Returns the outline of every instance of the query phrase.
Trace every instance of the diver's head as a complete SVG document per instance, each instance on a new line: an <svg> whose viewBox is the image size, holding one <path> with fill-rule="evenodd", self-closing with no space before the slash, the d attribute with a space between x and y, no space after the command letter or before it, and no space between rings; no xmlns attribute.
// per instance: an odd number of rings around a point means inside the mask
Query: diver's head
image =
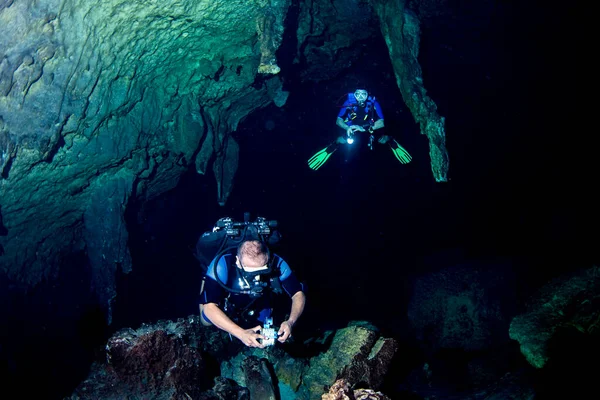
<svg viewBox="0 0 600 400"><path fill-rule="evenodd" d="M240 267L245 271L251 273L266 270L268 269L269 251L265 243L258 240L248 240L242 242L238 247L236 260L239 267Z"/></svg>
<svg viewBox="0 0 600 400"><path fill-rule="evenodd" d="M361 107L365 105L364 104L366 101L368 97L368 93L367 90L363 89L356 89L355 93L354 91L354 96Z"/></svg>

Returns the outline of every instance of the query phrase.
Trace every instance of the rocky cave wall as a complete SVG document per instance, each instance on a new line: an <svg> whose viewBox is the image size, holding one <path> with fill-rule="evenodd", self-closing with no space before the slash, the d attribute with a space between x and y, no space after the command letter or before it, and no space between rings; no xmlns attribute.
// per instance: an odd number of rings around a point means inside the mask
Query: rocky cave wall
<svg viewBox="0 0 600 400"><path fill-rule="evenodd" d="M423 79L421 67L418 60L421 31L421 22L417 15L407 6L407 2L403 0L392 1L382 0L373 0L373 5L379 19L382 33L385 39L396 76L396 80L404 101L420 128L421 133L427 137L430 145L430 158L432 173L436 182L448 182L449 158L446 147L445 118L438 114L436 104L427 94ZM435 8L436 4L440 9L444 7L444 0L427 2Z"/></svg>
<svg viewBox="0 0 600 400"><path fill-rule="evenodd" d="M241 120L253 111L274 102L278 107L284 105L288 95L283 89L275 54L282 42L284 29L296 29L296 61L306 70L300 74L304 80L324 80L336 75L361 55L361 41L383 33L402 96L429 141L433 176L438 183L447 181L448 157L445 148L444 118L437 114L434 102L427 96L417 58L419 51L419 19L408 9L405 0L347 2L343 0L302 2L286 0L160 2L115 0L93 5L77 0L0 1L0 239L0 265L9 280L27 287L54 276L65 257L74 252L86 252L91 265L93 287L101 304L110 305L115 296L115 271L130 272L131 259L127 245L128 235L123 216L129 200L146 201L175 187L181 174L192 166L199 174L213 173L217 183L217 201L223 206L230 193L237 168L239 147L231 135Z"/></svg>
<svg viewBox="0 0 600 400"><path fill-rule="evenodd" d="M211 167L217 181L219 202L224 204L230 191L237 164L238 146L229 134L248 113L273 101L280 106L285 102L274 54L280 41L289 0L223 1L206 0L160 1L113 0L97 3L74 0L58 1L2 0L0 6L0 196L2 229L0 233L0 265L10 280L28 286L53 276L64 255L78 251L86 251L92 265L94 286L101 302L106 303L115 296L114 273L120 267L125 273L131 269L123 212L130 198L149 199L174 187L182 173L193 165L200 174L208 173Z"/></svg>

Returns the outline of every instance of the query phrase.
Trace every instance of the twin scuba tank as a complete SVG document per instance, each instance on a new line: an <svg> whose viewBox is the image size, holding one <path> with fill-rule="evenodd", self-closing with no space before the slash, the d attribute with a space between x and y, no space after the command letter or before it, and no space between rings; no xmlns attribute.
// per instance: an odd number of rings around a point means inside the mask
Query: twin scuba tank
<svg viewBox="0 0 600 400"><path fill-rule="evenodd" d="M197 242L195 255L204 271L206 273L210 264L215 257L219 258L224 255L236 250L239 245L244 241L251 240L258 240L263 242L268 246L269 250L278 244L281 238L280 232L276 229L278 224L276 220L267 220L262 217L257 217L255 221L250 221L250 213L245 212L243 222L236 221L229 217L219 219L215 224L212 230L204 233ZM263 288L258 286L251 288L251 290L244 292L226 286L225 282L221 282L215 270L215 275L218 283L230 292L234 292L248 294L252 296L260 296ZM273 287L279 285L278 279L274 279L278 282L271 282ZM279 288L274 287L275 291Z"/></svg>

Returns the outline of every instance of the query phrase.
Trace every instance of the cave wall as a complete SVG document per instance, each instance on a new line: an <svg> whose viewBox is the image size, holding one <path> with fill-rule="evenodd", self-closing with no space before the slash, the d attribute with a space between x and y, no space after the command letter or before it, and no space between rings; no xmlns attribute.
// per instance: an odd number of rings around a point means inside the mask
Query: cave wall
<svg viewBox="0 0 600 400"><path fill-rule="evenodd" d="M113 0L94 6L81 1L4 1L0 3L0 196L0 265L9 280L28 286L56 276L59 264L72 252L85 252L92 270L93 286L101 302L109 305L116 294L113 277L119 269L127 274L132 268L124 212L132 199L142 203L175 187L182 173L193 167L199 174L213 174L217 184L217 202L224 206L232 189L240 148L231 134L246 115L273 102L280 107L287 101L276 56L284 35L284 28L296 30L295 62L301 66L303 79L320 80L332 78L363 54L364 42L371 36L383 34L402 95L422 131L430 140L432 171L436 181L447 181L448 158L445 148L444 120L425 91L418 62L419 20L402 1L300 2L288 0L144 2Z"/></svg>
<svg viewBox="0 0 600 400"><path fill-rule="evenodd" d="M421 133L428 138L430 146L430 159L432 174L436 182L448 182L449 156L446 147L446 141L445 118L437 113L437 106L433 99L429 97L423 80L422 70L418 60L421 34L421 21L416 13L410 8L405 0L372 0L373 6L380 22L381 33L385 39L396 77L396 81L405 102L415 120L419 124ZM444 0L438 2L434 1L426 3L435 9L436 5L443 10Z"/></svg>
<svg viewBox="0 0 600 400"><path fill-rule="evenodd" d="M289 0L223 1L135 1L115 0L97 3L74 0L60 1L6 0L0 3L0 267L10 280L33 285L56 274L64 254L79 251L88 253L100 301L107 302L115 295L113 275L118 267L127 272L131 267L123 212L130 199L150 199L174 187L183 172L191 167L203 175L211 170L217 180L219 204L224 204L231 190L237 162L237 144L229 134L247 114L284 96L274 53L280 41Z"/></svg>
<svg viewBox="0 0 600 400"><path fill-rule="evenodd" d="M296 54L293 62L300 65L299 76L302 80L315 81L322 81L331 79L354 65L358 59L365 56L369 41L380 34L378 21L371 5L368 1L361 1L349 2L345 0L333 0L329 1L302 1L298 6L298 20L296 32Z"/></svg>

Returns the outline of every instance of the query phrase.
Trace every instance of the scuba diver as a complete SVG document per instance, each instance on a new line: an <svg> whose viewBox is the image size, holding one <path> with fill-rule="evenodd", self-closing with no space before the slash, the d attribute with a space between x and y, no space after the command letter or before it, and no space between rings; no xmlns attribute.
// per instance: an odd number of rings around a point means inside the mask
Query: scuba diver
<svg viewBox="0 0 600 400"><path fill-rule="evenodd" d="M283 343L290 338L294 324L302 314L306 301L304 286L296 277L285 260L276 254L272 253L269 247L277 243L281 237L276 229L277 221L268 221L259 216L254 222L249 222L249 213L244 213L244 222L237 222L229 218L220 218L211 232L205 232L196 244L196 257L205 269L200 292L200 319L203 325L209 326L213 325L237 338L246 346L263 348L274 344L275 340ZM276 295L285 293L291 300L291 309L288 316L280 325L277 331L273 326L273 305ZM209 262L206 253L213 253L217 246L216 256Z"/></svg>
<svg viewBox="0 0 600 400"><path fill-rule="evenodd" d="M320 168L339 147L342 143L350 145L354 143L356 132L363 132L368 133L368 147L373 151L373 143L376 141L381 144L388 144L394 155L402 164L406 164L410 162L412 158L408 152L394 139L387 135L379 135L375 132L384 127L384 117L380 106L375 97L369 95L366 89L358 89L353 93L348 93L347 98L340 110L335 124L344 131L343 135L336 138L336 140L323 149L318 152L308 160L308 164L311 169L316 170Z"/></svg>

